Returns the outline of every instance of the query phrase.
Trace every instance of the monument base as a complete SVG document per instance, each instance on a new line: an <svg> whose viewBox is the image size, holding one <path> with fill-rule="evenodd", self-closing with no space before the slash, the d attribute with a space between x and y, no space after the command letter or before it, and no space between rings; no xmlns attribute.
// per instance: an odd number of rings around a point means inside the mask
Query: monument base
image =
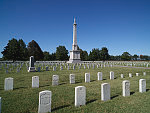
<svg viewBox="0 0 150 113"><path fill-rule="evenodd" d="M79 59L68 59L70 60L66 62L68 63L81 63L83 62Z"/></svg>
<svg viewBox="0 0 150 113"><path fill-rule="evenodd" d="M35 67L29 67L28 72L36 72Z"/></svg>

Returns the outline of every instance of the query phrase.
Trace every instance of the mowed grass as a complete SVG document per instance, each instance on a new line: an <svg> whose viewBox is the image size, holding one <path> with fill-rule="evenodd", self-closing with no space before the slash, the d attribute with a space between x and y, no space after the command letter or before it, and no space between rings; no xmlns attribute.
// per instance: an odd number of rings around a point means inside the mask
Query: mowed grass
<svg viewBox="0 0 150 113"><path fill-rule="evenodd" d="M141 112L145 113L150 111L150 70L146 69L123 68L115 67L96 68L96 66L94 70L91 66L91 69L83 69L83 65L80 70L76 68L75 70L68 70L63 67L63 69L61 72L59 66L57 67L57 71L52 71L52 67L50 71L32 72L27 72L27 68L24 66L22 70L18 74L14 71L6 74L3 68L0 72L0 97L2 97L2 113L38 113L39 92L44 90L48 90L52 91L52 112L65 113L106 113L110 112L119 113L125 112L123 113L141 113ZM76 107L74 106L75 92L75 86L86 86L86 106ZM105 102L101 101L101 83L109 83L111 87L111 100ZM122 80L130 80L130 86L131 96L127 97L122 97ZM14 90L10 91L4 91L4 79L8 77L14 77ZM147 87L147 92L143 93L139 93L139 79L146 79ZM32 88L32 76L39 76L40 82L40 88ZM59 86L52 86L52 75L59 75ZM69 84L69 74L76 74L76 84ZM91 77L91 83L84 83L84 77L85 73L90 73ZM102 72L104 81L97 81L97 72ZM115 76L115 80L110 80L109 77L110 71L114 71ZM129 78L127 74L132 73L133 77ZM120 74L124 74L125 78L121 79ZM135 73L140 73L140 76L135 76ZM146 72L147 76L143 76L143 72Z"/></svg>

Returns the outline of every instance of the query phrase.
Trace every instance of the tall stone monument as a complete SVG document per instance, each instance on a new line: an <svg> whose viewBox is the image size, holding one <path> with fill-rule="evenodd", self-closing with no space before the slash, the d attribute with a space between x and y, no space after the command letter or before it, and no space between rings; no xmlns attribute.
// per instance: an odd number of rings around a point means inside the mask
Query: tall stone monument
<svg viewBox="0 0 150 113"><path fill-rule="evenodd" d="M31 56L30 59L29 63L29 67L28 72L35 72L34 61L34 56Z"/></svg>
<svg viewBox="0 0 150 113"><path fill-rule="evenodd" d="M73 31L73 39L72 50L70 52L70 58L68 62L66 63L80 63L81 62L80 55L80 50L78 50L78 49L77 45L78 47L77 42L77 26L75 18L74 17Z"/></svg>

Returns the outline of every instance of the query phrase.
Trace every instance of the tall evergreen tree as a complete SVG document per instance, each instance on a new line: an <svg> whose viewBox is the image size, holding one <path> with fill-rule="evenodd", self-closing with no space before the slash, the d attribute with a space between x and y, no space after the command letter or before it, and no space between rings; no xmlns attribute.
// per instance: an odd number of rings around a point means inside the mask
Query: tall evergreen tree
<svg viewBox="0 0 150 113"><path fill-rule="evenodd" d="M28 48L27 46L29 56L34 56L36 62L38 60L43 60L44 56L42 51L40 47L36 41L32 40L32 41L28 43Z"/></svg>
<svg viewBox="0 0 150 113"><path fill-rule="evenodd" d="M68 50L64 47L66 46L60 46L56 48L56 60L64 61L69 59L68 54Z"/></svg>
<svg viewBox="0 0 150 113"><path fill-rule="evenodd" d="M7 46L4 47L4 51L1 52L3 55L4 60L14 60L12 61L20 60L19 49L19 45L18 41L14 38L10 40L9 41L7 45Z"/></svg>
<svg viewBox="0 0 150 113"><path fill-rule="evenodd" d="M97 61L100 60L100 50L98 48L94 49L96 48L92 49L92 51L90 51L89 58L89 60L93 61Z"/></svg>
<svg viewBox="0 0 150 113"><path fill-rule="evenodd" d="M103 61L111 59L110 58L110 54L109 56L108 49L105 47L103 47L100 51L100 60L104 60Z"/></svg>

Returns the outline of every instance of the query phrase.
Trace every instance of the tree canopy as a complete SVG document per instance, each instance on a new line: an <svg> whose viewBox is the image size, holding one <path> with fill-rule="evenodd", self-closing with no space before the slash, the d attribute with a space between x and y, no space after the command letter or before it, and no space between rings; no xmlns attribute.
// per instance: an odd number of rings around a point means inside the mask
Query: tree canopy
<svg viewBox="0 0 150 113"><path fill-rule="evenodd" d="M64 47L66 46L60 46L56 48L56 60L64 61L69 59L68 54L68 50Z"/></svg>

